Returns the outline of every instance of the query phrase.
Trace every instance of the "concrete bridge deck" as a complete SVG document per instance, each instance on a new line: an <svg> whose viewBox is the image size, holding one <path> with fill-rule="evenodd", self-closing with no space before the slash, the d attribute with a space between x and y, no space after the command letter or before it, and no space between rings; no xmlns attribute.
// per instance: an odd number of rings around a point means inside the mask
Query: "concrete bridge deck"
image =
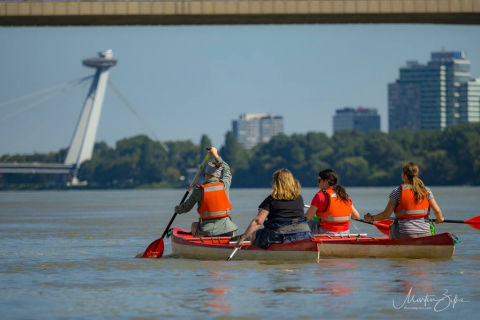
<svg viewBox="0 0 480 320"><path fill-rule="evenodd" d="M0 173L26 173L35 174L39 173L50 174L70 174L74 168L74 165L70 165L58 163L36 163L38 162L30 163L22 163L15 162L11 163L0 163Z"/></svg>
<svg viewBox="0 0 480 320"><path fill-rule="evenodd" d="M451 24L480 24L480 0L197 0L123 1L30 1L0 0L0 26L22 26L115 25L226 25L249 24L315 24L356 23L428 23Z"/></svg>

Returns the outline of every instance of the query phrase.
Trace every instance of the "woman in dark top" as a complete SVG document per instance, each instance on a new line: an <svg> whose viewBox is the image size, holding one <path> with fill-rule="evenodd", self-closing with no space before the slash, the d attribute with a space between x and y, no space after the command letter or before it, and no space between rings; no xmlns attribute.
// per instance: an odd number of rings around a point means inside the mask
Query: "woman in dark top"
<svg viewBox="0 0 480 320"><path fill-rule="evenodd" d="M261 248L267 248L273 243L284 243L307 239L312 237L304 212L304 204L302 196L300 194L300 183L295 179L290 171L286 169L281 169L274 172L273 176L272 191L270 195L260 204L257 216L252 220L243 235L241 235L237 243L239 248L244 240L251 237L252 244ZM259 229L263 224L264 228Z"/></svg>

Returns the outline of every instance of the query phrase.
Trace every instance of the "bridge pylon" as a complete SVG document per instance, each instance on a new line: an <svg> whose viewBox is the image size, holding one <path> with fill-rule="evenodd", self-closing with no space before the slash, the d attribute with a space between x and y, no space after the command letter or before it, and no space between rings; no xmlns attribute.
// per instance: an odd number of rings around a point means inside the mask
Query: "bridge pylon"
<svg viewBox="0 0 480 320"><path fill-rule="evenodd" d="M109 49L99 53L98 57L91 58L83 60L83 65L96 69L94 77L88 93L69 148L64 164L73 166L71 186L81 185L85 185L87 182L79 182L77 177L78 171L82 163L91 159L93 152L94 145L104 99L105 92L107 87L110 68L116 65L117 60L113 59L113 51Z"/></svg>

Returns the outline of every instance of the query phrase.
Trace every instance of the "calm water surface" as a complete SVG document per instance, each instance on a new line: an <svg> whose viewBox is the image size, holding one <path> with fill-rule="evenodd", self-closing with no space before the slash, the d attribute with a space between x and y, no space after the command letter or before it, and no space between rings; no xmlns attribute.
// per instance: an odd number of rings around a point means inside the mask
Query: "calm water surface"
<svg viewBox="0 0 480 320"><path fill-rule="evenodd" d="M480 231L465 225L445 224L437 228L440 232L451 231L461 239L451 260L367 259L324 259L317 263L279 263L248 261L200 261L167 257L171 249L168 240L163 259L135 259L135 255L142 252L150 242L160 237L173 213L172 209L184 194L184 190L0 192L0 319L153 319L176 318L211 319L316 319L329 317L333 319L387 319L476 318L480 308ZM463 220L479 215L480 188L464 187L432 187L446 218ZM267 189L232 189L233 218L243 231L255 214L258 205L268 193ZM382 211L392 188L349 188L349 192L361 213ZM373 226L353 222L352 232L381 235ZM177 216L174 225L188 228L196 213ZM302 193L307 204L316 190L304 189Z"/></svg>

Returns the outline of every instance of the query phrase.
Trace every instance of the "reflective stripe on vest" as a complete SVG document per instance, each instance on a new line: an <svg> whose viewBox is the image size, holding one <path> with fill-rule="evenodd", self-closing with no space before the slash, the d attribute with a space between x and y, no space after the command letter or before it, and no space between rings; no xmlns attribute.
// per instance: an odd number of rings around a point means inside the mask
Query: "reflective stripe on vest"
<svg viewBox="0 0 480 320"><path fill-rule="evenodd" d="M210 212L205 212L202 214L201 215L201 219L204 220L213 219L223 217L228 217L230 213L230 210L228 209L224 211Z"/></svg>
<svg viewBox="0 0 480 320"><path fill-rule="evenodd" d="M329 216L325 218L322 218L322 221L342 222L345 222L351 219L351 215L347 216L335 217Z"/></svg>
<svg viewBox="0 0 480 320"><path fill-rule="evenodd" d="M407 218L402 216L409 215L428 215L428 209L422 209L420 210L404 210L396 212L397 217L400 217Z"/></svg>
<svg viewBox="0 0 480 320"><path fill-rule="evenodd" d="M394 211L395 215L398 220L409 219L413 219L428 218L429 211L430 207L427 193L421 201L417 201L416 197L412 190L412 186L407 184L403 184L399 187L401 188L400 200Z"/></svg>
<svg viewBox="0 0 480 320"><path fill-rule="evenodd" d="M222 182L218 181L219 182L197 186L202 188L202 196L201 203L197 211L199 213L202 220L207 220L228 217L231 210L231 204L227 196Z"/></svg>
<svg viewBox="0 0 480 320"><path fill-rule="evenodd" d="M223 185L221 186L213 186L204 188L204 192L208 192L215 191L223 190Z"/></svg>

